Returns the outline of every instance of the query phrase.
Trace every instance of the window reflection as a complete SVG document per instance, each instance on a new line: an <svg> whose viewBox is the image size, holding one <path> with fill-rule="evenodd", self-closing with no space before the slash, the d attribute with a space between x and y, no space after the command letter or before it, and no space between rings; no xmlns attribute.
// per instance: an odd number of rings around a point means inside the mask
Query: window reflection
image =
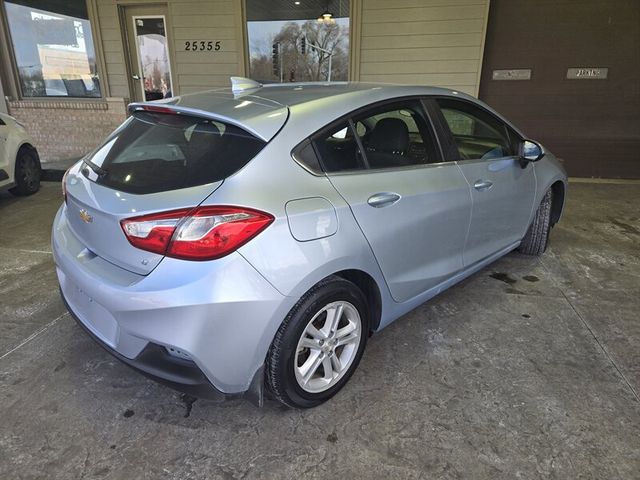
<svg viewBox="0 0 640 480"><path fill-rule="evenodd" d="M146 101L158 100L172 96L171 77L169 58L168 43L165 31L164 19L159 17L151 18L136 18L135 23L138 54L143 80L143 88Z"/></svg>
<svg viewBox="0 0 640 480"><path fill-rule="evenodd" d="M250 66L251 77L264 83L275 82L324 81L344 81L348 80L349 54L349 0L336 0L328 2L316 1L307 1L297 5L287 2L265 2L261 0L246 0ZM332 20L328 22L319 22L317 18L327 11L332 12Z"/></svg>
<svg viewBox="0 0 640 480"><path fill-rule="evenodd" d="M97 74L95 53L85 0L70 0L65 2L38 2L39 8L35 8L29 5L36 2L22 1L18 2L4 1L23 97L65 96L72 97L101 97L101 92Z"/></svg>

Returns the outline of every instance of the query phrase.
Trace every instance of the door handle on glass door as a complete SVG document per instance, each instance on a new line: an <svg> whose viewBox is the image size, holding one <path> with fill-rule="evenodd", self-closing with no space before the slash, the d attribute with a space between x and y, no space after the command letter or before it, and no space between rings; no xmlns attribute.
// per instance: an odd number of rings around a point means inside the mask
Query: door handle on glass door
<svg viewBox="0 0 640 480"><path fill-rule="evenodd" d="M401 195L391 192L380 192L382 193L377 193L369 197L368 202L369 205L376 208L380 208L392 205L396 203L401 199Z"/></svg>
<svg viewBox="0 0 640 480"><path fill-rule="evenodd" d="M485 180L477 180L474 184L474 188L479 191L482 191L487 190L491 188L493 184L491 181Z"/></svg>

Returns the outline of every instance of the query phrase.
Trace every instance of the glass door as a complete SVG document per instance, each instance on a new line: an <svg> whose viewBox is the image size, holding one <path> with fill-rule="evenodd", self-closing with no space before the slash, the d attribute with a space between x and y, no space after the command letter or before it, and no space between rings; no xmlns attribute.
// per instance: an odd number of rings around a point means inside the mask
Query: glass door
<svg viewBox="0 0 640 480"><path fill-rule="evenodd" d="M130 58L129 67L132 92L136 101L146 101L157 100L173 96L173 89L169 45L166 29L166 18L163 7L149 6L142 7L126 7L128 43Z"/></svg>

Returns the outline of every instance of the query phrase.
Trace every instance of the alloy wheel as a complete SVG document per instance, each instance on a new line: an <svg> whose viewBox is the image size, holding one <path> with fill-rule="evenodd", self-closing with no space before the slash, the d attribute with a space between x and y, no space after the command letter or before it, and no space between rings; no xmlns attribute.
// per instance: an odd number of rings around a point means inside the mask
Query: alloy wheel
<svg viewBox="0 0 640 480"><path fill-rule="evenodd" d="M304 330L298 342L294 362L295 377L300 387L308 393L319 393L327 390L337 383L348 370L356 357L362 334L362 323L359 312L351 303L344 301L337 301L328 304L315 314Z"/></svg>

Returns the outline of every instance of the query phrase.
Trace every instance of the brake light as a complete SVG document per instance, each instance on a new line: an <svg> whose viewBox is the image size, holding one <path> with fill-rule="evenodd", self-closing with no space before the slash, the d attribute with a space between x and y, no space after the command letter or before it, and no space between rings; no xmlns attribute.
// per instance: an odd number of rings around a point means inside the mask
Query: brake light
<svg viewBox="0 0 640 480"><path fill-rule="evenodd" d="M210 260L222 257L234 251L257 235L273 222L274 217L264 212L240 207L218 206L204 206L141 216L122 220L121 225L128 240L133 246L148 251L176 258L190 260Z"/></svg>
<svg viewBox="0 0 640 480"><path fill-rule="evenodd" d="M165 106L157 105L146 104L140 106L135 109L137 110L141 110L150 112L170 114L178 115L180 113L175 110Z"/></svg>

